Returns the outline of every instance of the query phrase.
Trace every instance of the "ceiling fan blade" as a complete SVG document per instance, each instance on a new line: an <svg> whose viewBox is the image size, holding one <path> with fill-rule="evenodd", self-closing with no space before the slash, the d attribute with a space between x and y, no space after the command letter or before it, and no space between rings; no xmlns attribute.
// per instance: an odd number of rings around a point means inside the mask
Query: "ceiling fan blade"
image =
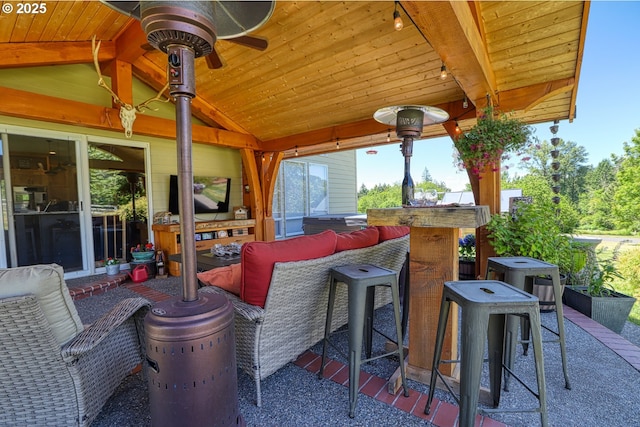
<svg viewBox="0 0 640 427"><path fill-rule="evenodd" d="M206 56L206 60L207 64L210 69L217 69L221 68L225 65L224 64L221 57L218 54L214 47L211 53L210 54Z"/></svg>
<svg viewBox="0 0 640 427"><path fill-rule="evenodd" d="M233 38L226 39L226 41L232 42L240 45L262 51L266 50L268 46L268 42L266 39L253 36L244 35L246 36L241 36Z"/></svg>

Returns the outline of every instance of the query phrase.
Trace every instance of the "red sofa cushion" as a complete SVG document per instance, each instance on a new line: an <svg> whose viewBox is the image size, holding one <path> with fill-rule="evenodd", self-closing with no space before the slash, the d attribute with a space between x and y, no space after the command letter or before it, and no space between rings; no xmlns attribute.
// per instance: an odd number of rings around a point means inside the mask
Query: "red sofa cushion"
<svg viewBox="0 0 640 427"><path fill-rule="evenodd" d="M378 243L379 235L379 230L375 227L367 227L367 228L347 233L341 233L337 234L337 240L335 252L340 252L345 250L358 249L372 246Z"/></svg>
<svg viewBox="0 0 640 427"><path fill-rule="evenodd" d="M384 242L382 241L390 240L404 236L410 233L410 226L377 226L379 233L379 242Z"/></svg>
<svg viewBox="0 0 640 427"><path fill-rule="evenodd" d="M243 245L241 253L242 276L240 298L250 304L264 307L275 262L299 261L318 258L334 254L336 245L336 233L329 229L321 233L296 237L284 240L268 242L248 242Z"/></svg>
<svg viewBox="0 0 640 427"><path fill-rule="evenodd" d="M226 290L240 297L241 283L241 264L233 264L231 265L212 269L207 271L201 272L197 274L198 279L206 286L216 286Z"/></svg>

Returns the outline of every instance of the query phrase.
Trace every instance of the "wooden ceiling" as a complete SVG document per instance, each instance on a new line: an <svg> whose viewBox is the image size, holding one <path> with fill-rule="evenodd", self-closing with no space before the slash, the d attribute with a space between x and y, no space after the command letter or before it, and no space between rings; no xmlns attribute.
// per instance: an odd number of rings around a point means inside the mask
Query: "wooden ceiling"
<svg viewBox="0 0 640 427"><path fill-rule="evenodd" d="M337 140L344 149L387 144L388 127L375 122L372 117L377 108L394 105L432 105L446 109L452 118L448 124L425 127L423 137L446 136L456 120L464 129L474 124L475 105L482 106L489 100L503 111L513 111L527 122L534 123L573 118L590 3L579 1L525 1L467 2L455 1L401 1L398 7L405 26L400 32L393 29L394 1L277 1L272 18L252 34L268 39L269 45L264 53L223 40L216 42L216 49L226 64L222 69L210 70L203 59L196 59L197 96L193 102L193 114L216 132L202 137L212 143L228 134L245 134L242 138L226 140L225 145L251 146L260 151L285 151L285 156L311 154L335 150ZM166 82L166 54L144 48L146 39L138 21L121 14L96 1L47 1L45 14L0 14L0 69L63 64L91 63L91 37L103 41L99 56L104 72L111 75L114 89L125 101L130 95L131 74L158 91ZM75 124L100 127L100 118L93 119L86 112ZM133 133L153 133L158 126L135 122ZM17 97L26 95L1 86L2 93ZM48 120L63 121L72 114L70 110ZM36 112L27 113L26 109L16 115L45 119ZM450 74L444 81L439 78L443 63ZM0 114L12 115L10 108L0 109ZM465 95L470 107L462 108ZM73 114L83 107L74 104ZM9 102L14 112L20 108ZM254 143L246 143L249 135Z"/></svg>

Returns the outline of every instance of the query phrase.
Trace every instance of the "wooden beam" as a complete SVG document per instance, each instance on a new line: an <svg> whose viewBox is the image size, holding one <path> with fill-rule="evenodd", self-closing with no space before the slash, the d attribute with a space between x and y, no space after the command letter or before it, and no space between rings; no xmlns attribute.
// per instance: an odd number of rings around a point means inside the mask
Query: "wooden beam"
<svg viewBox="0 0 640 427"><path fill-rule="evenodd" d="M585 1L583 4L583 9L582 20L579 43L578 54L576 66L575 77L576 82L579 81L584 53L584 48L586 36L589 12L590 12L590 1ZM568 119L571 123L576 115L577 85L574 85L571 98L570 110Z"/></svg>
<svg viewBox="0 0 640 427"><path fill-rule="evenodd" d="M120 123L119 110L100 106L22 91L4 87L0 87L0 114L14 117L79 126L123 133L123 128ZM247 148L258 149L258 144L254 137L233 132L196 125L192 125L193 142L233 148ZM176 135L176 125L175 121L138 114L133 127L134 134L174 139Z"/></svg>
<svg viewBox="0 0 640 427"><path fill-rule="evenodd" d="M146 50L142 47L148 43L147 38L139 21L135 20L134 19L118 37L115 41L117 59L132 64L146 53Z"/></svg>
<svg viewBox="0 0 640 427"><path fill-rule="evenodd" d="M423 35L438 54L448 69L470 100L480 99L488 94L493 98L497 92L497 86L495 76L489 60L488 53L472 11L469 6L468 2L455 1L401 1L401 5Z"/></svg>
<svg viewBox="0 0 640 427"><path fill-rule="evenodd" d="M504 112L522 110L527 111L544 101L555 96L575 89L575 85L576 79L572 77L555 81L542 83L526 87L500 92L499 95L498 108Z"/></svg>
<svg viewBox="0 0 640 427"><path fill-rule="evenodd" d="M287 152L286 157L291 157L297 148L300 155L315 155L336 151L336 141L340 141L340 147L347 149L354 149L387 144L387 136L389 132L395 135L395 128L378 122L374 118L344 124L261 142L261 145L265 151L282 151ZM463 108L462 99L455 101L435 106L447 111L452 121L476 117L476 112L474 106L470 104L468 108ZM425 138L447 136L447 131L439 125L435 125L425 128Z"/></svg>
<svg viewBox="0 0 640 427"><path fill-rule="evenodd" d="M131 64L127 62L121 61L116 59L113 63L113 70L111 74L111 89L117 94L121 101L133 105L132 73ZM112 107L118 108L118 104L112 99Z"/></svg>
<svg viewBox="0 0 640 427"><path fill-rule="evenodd" d="M91 48L91 41L87 42L61 42L15 43L0 43L0 55L3 59L0 63L0 68L9 68L43 66L86 63L92 63L93 60ZM100 62L114 59L116 50L115 43L107 41L104 41L101 45L100 51L98 56Z"/></svg>
<svg viewBox="0 0 640 427"><path fill-rule="evenodd" d="M251 217L256 220L255 234L256 240L260 241L265 240L265 214L263 194L260 173L257 168L256 155L255 151L250 149L239 149L242 161L242 167L246 177L249 188L249 193L251 212Z"/></svg>

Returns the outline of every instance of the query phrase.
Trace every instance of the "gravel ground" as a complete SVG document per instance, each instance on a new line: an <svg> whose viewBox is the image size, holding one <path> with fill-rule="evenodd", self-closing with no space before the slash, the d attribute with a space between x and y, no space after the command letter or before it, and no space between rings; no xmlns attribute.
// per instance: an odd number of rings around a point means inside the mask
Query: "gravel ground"
<svg viewBox="0 0 640 427"><path fill-rule="evenodd" d="M640 373L612 351L572 322L566 320L565 327L571 390L565 389L558 344L544 344L545 373L546 377L549 425L568 427L640 426ZM363 426L430 425L422 420L366 396L360 395L355 419L348 418L348 388L327 380L320 380L313 374L290 363L262 382L263 407L255 407L255 388L253 380L242 372L238 372L238 396L240 411L249 426L322 426L326 425ZM126 379L93 423L93 427L151 426L147 388L142 373ZM119 300L136 294L124 286L102 294L75 302L84 323L92 322ZM518 382L512 381L511 391L502 393L500 408L507 409L535 405L535 400ZM523 413L495 413L491 418L514 427L539 425L539 415ZM515 371L526 383L536 386L532 352L526 357L519 353L516 360ZM364 371L387 378L398 366L392 358L383 358L362 366ZM178 296L182 293L179 277L149 281L144 283L159 291ZM627 322L621 335L640 347L640 327ZM380 330L391 324L389 307L384 307L376 312L376 321ZM555 324L555 313L542 313L542 322L552 328ZM410 380L410 387L425 394L429 391L427 386ZM450 402L455 402L444 391L436 390L436 398ZM346 349L346 334L338 334L335 341ZM374 341L374 351L383 349L384 339ZM488 386L488 375L484 372L482 381L484 386ZM322 348L317 344L311 350L319 354ZM340 360L338 354L332 353L330 357ZM68 284L78 283L81 279L73 279Z"/></svg>

